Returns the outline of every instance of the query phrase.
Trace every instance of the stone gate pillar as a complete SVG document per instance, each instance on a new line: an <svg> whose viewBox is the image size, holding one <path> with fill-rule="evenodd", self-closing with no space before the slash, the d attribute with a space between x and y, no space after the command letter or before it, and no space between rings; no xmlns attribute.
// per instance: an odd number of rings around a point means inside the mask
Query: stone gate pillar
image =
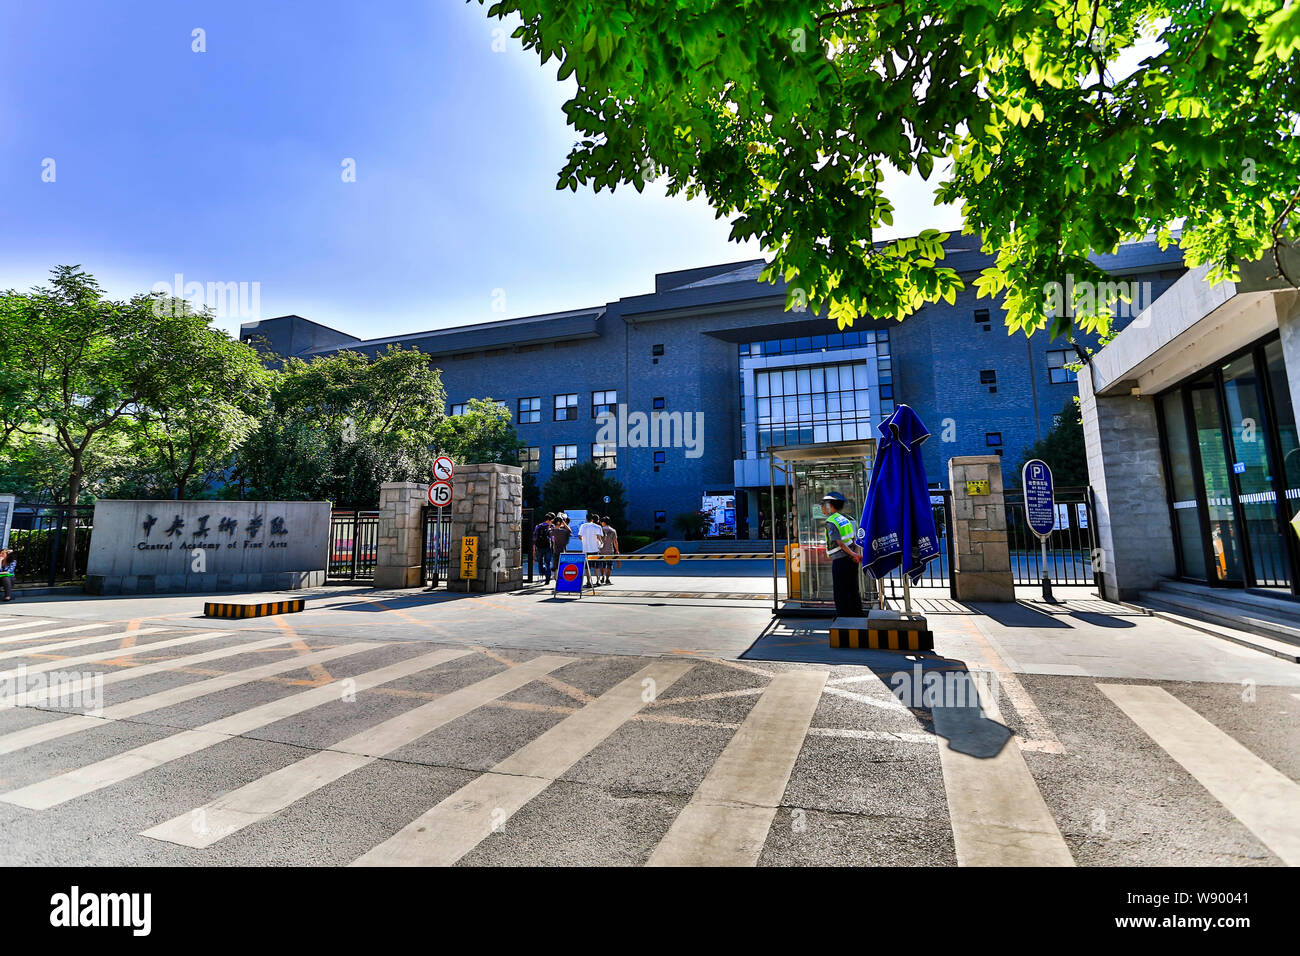
<svg viewBox="0 0 1300 956"><path fill-rule="evenodd" d="M411 588L424 586L422 506L427 503L427 485L415 482L386 482L381 484L374 582L377 588Z"/></svg>
<svg viewBox="0 0 1300 956"><path fill-rule="evenodd" d="M488 593L518 589L522 584L522 469L518 466L490 463L473 465L457 465L453 478L454 499L450 508L452 548L447 586L449 590ZM461 557L464 540L468 535L478 538L477 567L473 576L465 579L461 573Z"/></svg>
<svg viewBox="0 0 1300 956"><path fill-rule="evenodd" d="M949 570L953 577L956 600L963 601L1015 601L1013 577L1010 564L1001 458L995 455L953 457L949 462L949 483L952 493L952 503L955 567ZM972 495L968 489L967 482L987 482L987 494Z"/></svg>

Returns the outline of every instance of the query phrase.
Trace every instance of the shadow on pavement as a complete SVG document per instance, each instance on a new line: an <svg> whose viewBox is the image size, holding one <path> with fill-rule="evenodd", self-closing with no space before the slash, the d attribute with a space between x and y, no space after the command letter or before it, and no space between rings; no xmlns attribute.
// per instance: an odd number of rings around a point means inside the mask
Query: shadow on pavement
<svg viewBox="0 0 1300 956"><path fill-rule="evenodd" d="M952 751L984 759L997 756L1014 734L1009 727L984 715L980 696L997 692L989 672L980 672L980 680L972 677L964 661L940 656L933 652L907 652L829 647L827 626L786 620L772 620L739 659L813 664L854 665L869 668L887 689L912 713L921 729L946 739Z"/></svg>
<svg viewBox="0 0 1300 956"><path fill-rule="evenodd" d="M1135 621L1097 612L1073 611L1070 616L1087 623L1102 627L1115 628L1131 628L1136 627Z"/></svg>
<svg viewBox="0 0 1300 956"><path fill-rule="evenodd" d="M1028 628L1069 628L1069 625L1053 616L1042 612L1023 603L968 602L970 607L1005 627Z"/></svg>

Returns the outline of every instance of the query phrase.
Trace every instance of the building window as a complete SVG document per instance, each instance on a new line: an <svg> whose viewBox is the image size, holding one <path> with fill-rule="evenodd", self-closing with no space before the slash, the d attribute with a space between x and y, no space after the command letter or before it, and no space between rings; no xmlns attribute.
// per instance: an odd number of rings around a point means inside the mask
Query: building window
<svg viewBox="0 0 1300 956"><path fill-rule="evenodd" d="M593 443L591 447L592 459L600 464L607 470L614 470L617 466L617 446L612 443Z"/></svg>
<svg viewBox="0 0 1300 956"><path fill-rule="evenodd" d="M520 448L519 455L519 462L523 472L535 474L539 472L540 460L540 448L535 446Z"/></svg>
<svg viewBox="0 0 1300 956"><path fill-rule="evenodd" d="M540 397L519 398L518 405L518 422L521 424L532 423L540 423Z"/></svg>
<svg viewBox="0 0 1300 956"><path fill-rule="evenodd" d="M762 371L755 371L754 420L757 426L759 454L771 446L850 441L873 437L873 410L877 397L870 394L868 366L865 362L858 362ZM892 410L892 382L889 402Z"/></svg>
<svg viewBox="0 0 1300 956"><path fill-rule="evenodd" d="M1001 447L1003 443L1002 438L1002 434L999 432L990 432L986 434L986 446L991 447Z"/></svg>
<svg viewBox="0 0 1300 956"><path fill-rule="evenodd" d="M553 446L553 469L558 472L566 469L576 463L577 459L577 448L576 444L571 444L567 445L557 445Z"/></svg>
<svg viewBox="0 0 1300 956"><path fill-rule="evenodd" d="M449 406L448 413L451 416L458 416L466 414L467 404L465 403L456 403Z"/></svg>
<svg viewBox="0 0 1300 956"><path fill-rule="evenodd" d="M974 320L976 324L982 326L984 331L989 331L991 327L990 324L990 311L987 309L978 309L974 311Z"/></svg>
<svg viewBox="0 0 1300 956"><path fill-rule="evenodd" d="M652 346L652 355L656 357L664 355L664 344L656 344Z"/></svg>
<svg viewBox="0 0 1300 956"><path fill-rule="evenodd" d="M554 421L577 421L577 403L578 397L576 393L560 394L554 396Z"/></svg>
<svg viewBox="0 0 1300 956"><path fill-rule="evenodd" d="M1077 371L1067 366L1077 363L1077 356L1071 354L1070 350L1047 350L1046 355L1051 384L1063 384L1075 382L1077 378Z"/></svg>
<svg viewBox="0 0 1300 956"><path fill-rule="evenodd" d="M617 390L592 391L592 418L599 418L606 415L617 415Z"/></svg>
<svg viewBox="0 0 1300 956"><path fill-rule="evenodd" d="M980 383L984 385L993 385L997 383L996 370L982 370L980 373Z"/></svg>
<svg viewBox="0 0 1300 956"><path fill-rule="evenodd" d="M663 464L666 460L666 455L664 451L660 450L661 451L655 451L653 460L655 464Z"/></svg>
<svg viewBox="0 0 1300 956"><path fill-rule="evenodd" d="M652 401L652 408L656 410L661 410L665 408L665 397L654 397Z"/></svg>
<svg viewBox="0 0 1300 956"><path fill-rule="evenodd" d="M657 524L666 522L666 511L660 510L654 511L654 522Z"/></svg>

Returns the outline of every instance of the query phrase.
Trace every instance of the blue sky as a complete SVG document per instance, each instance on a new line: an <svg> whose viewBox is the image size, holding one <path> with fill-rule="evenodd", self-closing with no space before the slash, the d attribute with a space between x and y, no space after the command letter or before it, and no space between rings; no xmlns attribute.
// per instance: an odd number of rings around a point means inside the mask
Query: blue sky
<svg viewBox="0 0 1300 956"><path fill-rule="evenodd" d="M0 288L31 288L57 263L81 263L116 298L175 281L258 283L260 317L294 312L365 338L579 307L652 290L653 273L762 255L757 245L727 242L729 227L701 200L668 199L657 188L602 193L555 191L555 179L574 137L559 109L573 88L506 37L478 2L394 0L390 2L68 2L0 5ZM932 209L929 185L896 177L891 187L898 233L959 225L954 211ZM343 162L355 160L356 182L343 182ZM203 29L206 52L192 51L194 29ZM54 182L42 181L47 159L53 159ZM241 317L225 316L218 324L233 331Z"/></svg>

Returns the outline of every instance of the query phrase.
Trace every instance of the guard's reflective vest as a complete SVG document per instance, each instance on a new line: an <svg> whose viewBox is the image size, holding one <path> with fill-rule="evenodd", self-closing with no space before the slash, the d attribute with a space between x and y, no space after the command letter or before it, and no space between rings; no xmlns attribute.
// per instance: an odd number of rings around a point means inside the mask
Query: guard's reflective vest
<svg viewBox="0 0 1300 956"><path fill-rule="evenodd" d="M839 535L841 542L845 544L853 544L856 539L857 526L853 519L841 513L836 512L826 516L827 522L834 526ZM848 548L842 548L839 556L848 556Z"/></svg>

